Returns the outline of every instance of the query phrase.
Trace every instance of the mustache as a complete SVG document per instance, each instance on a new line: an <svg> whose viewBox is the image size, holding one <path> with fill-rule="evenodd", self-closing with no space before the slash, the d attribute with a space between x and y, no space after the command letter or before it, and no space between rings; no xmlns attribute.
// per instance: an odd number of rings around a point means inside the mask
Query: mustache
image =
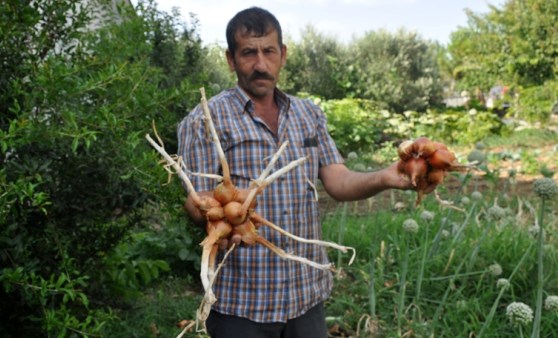
<svg viewBox="0 0 558 338"><path fill-rule="evenodd" d="M259 79L268 80L275 80L275 77L270 74L266 72L255 72L251 74L250 79L251 80L261 80Z"/></svg>

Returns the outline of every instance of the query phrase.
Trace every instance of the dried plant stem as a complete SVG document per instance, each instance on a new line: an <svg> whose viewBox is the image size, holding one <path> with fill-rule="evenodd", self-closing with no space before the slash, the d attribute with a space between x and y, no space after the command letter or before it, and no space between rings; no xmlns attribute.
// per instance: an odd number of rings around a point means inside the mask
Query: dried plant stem
<svg viewBox="0 0 558 338"><path fill-rule="evenodd" d="M182 169L178 162L175 161L166 151L162 145L160 145L153 140L149 134L146 134L146 138L151 145L160 153L167 162L176 172L179 177L186 185L189 193L194 201L197 203L201 202L200 196L196 193L194 188L191 182L186 174Z"/></svg>
<svg viewBox="0 0 558 338"><path fill-rule="evenodd" d="M226 184L230 184L231 179L230 174L230 169L228 164L217 133L213 122L211 116L207 101L205 94L205 89L200 87L201 99L201 105L206 123L206 126L209 128L214 145L215 144L218 155L221 165L223 173L223 180Z"/></svg>
<svg viewBox="0 0 558 338"><path fill-rule="evenodd" d="M466 212L464 209L457 207L453 205L453 202L445 200L444 200L441 198L437 189L434 190L435 197L439 204L445 207L456 210L461 212L466 213Z"/></svg>
<svg viewBox="0 0 558 338"><path fill-rule="evenodd" d="M276 231L284 235L302 243L312 244L329 247L339 250L345 254L350 249L353 253L348 265L352 264L355 258L356 254L356 250L352 247L343 246L336 243L326 241L311 239L306 239L295 235L283 229L271 222L255 214L250 217L255 221L262 224L267 226Z"/></svg>
<svg viewBox="0 0 558 338"><path fill-rule="evenodd" d="M182 338L196 323L197 322L193 321L186 326L184 328L181 332L176 338Z"/></svg>
<svg viewBox="0 0 558 338"><path fill-rule="evenodd" d="M227 251L224 256L222 260L218 266L215 270L208 282L208 287L205 292L204 296L200 305L197 312L196 320L198 321L205 322L210 313L211 307L216 301L216 299L213 293L212 288L215 281L217 275L221 269L231 252L237 247L234 243Z"/></svg>
<svg viewBox="0 0 558 338"><path fill-rule="evenodd" d="M259 192L258 188L262 185L272 169L276 162L284 151L289 142L287 141L282 144L278 150L272 157L269 162L267 166L257 179L251 182L250 187L249 186L250 191L243 205L243 211L246 212L251 204L253 200L258 193Z"/></svg>
<svg viewBox="0 0 558 338"><path fill-rule="evenodd" d="M288 141L285 141L280 147L277 151L272 157L266 168L261 172L260 176L256 182L259 182L264 180L269 174L273 168L275 164L286 148L288 144Z"/></svg>
<svg viewBox="0 0 558 338"><path fill-rule="evenodd" d="M303 163L308 158L303 157L298 159L291 162L284 167L278 170L264 179L260 180L258 179L254 185L255 187L251 189L247 197L242 206L242 210L245 215L253 200L258 194L262 192L265 187L266 187L278 178Z"/></svg>
<svg viewBox="0 0 558 338"><path fill-rule="evenodd" d="M259 235L256 240L258 243L266 247L283 259L286 259L300 262L321 270L331 270L333 266L331 263L325 264L320 264L302 257L290 254L279 248L264 238Z"/></svg>

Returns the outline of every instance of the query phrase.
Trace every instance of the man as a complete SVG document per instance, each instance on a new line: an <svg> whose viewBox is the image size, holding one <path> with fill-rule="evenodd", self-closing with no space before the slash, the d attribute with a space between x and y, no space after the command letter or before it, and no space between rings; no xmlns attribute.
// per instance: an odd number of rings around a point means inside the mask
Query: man
<svg viewBox="0 0 558 338"><path fill-rule="evenodd" d="M367 198L387 189L412 189L409 180L398 174L395 164L376 172L360 173L351 171L343 164L343 160L327 131L326 120L322 111L310 101L287 95L276 87L280 72L286 62L287 48L282 42L282 31L279 23L273 15L264 9L253 7L236 14L228 24L226 32L228 47L226 56L230 69L236 72L238 87L224 91L209 100L210 110L231 170L232 182L240 188L247 188L251 179L257 178L282 143L289 140L289 145L276 165L278 169L293 160L307 156L305 163L266 188L259 197L256 212L299 237L319 239L322 234L313 184L320 179L327 193L340 202ZM332 290L332 277L330 272L316 269L300 263L281 259L264 247L257 246L242 246L235 249L220 272L214 286L217 300L206 323L208 333L213 337L256 337L327 337L323 304ZM198 105L181 123L178 128L179 152L190 171L203 173L219 173L220 168L215 148L206 135L201 109ZM262 226L259 231L262 236L284 250L320 263L326 263L328 259L324 249L318 246L299 243ZM192 179L197 191L209 193L217 183L213 180L195 175ZM189 198L186 207L193 219L203 224L205 220ZM239 238L233 238L232 242L239 243Z"/></svg>

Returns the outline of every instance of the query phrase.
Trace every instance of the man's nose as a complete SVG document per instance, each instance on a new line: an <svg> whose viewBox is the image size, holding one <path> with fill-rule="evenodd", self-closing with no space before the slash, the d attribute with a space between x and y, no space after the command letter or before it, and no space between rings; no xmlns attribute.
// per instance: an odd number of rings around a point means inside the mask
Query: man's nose
<svg viewBox="0 0 558 338"><path fill-rule="evenodd" d="M267 71L267 64L264 56L262 52L257 53L257 57L256 62L254 67L256 71L263 72Z"/></svg>

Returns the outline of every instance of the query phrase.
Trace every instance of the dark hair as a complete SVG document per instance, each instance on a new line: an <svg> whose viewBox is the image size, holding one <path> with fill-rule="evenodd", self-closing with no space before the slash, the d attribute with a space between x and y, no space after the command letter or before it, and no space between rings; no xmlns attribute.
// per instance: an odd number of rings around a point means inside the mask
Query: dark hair
<svg viewBox="0 0 558 338"><path fill-rule="evenodd" d="M237 13L229 22L226 29L226 36L229 52L234 55L237 45L235 38L235 34L242 29L246 29L241 33L251 33L258 37L264 36L274 30L277 32L279 45L281 48L283 44L282 39L282 29L276 17L267 10L257 7L251 7Z"/></svg>

